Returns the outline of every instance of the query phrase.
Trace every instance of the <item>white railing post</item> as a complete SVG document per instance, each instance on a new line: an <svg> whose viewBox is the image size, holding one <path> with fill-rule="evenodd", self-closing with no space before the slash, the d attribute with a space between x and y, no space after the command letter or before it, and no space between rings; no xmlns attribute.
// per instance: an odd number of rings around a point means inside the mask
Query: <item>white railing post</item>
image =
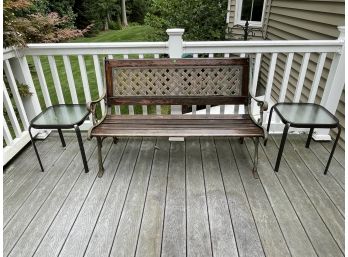
<svg viewBox="0 0 348 257"><path fill-rule="evenodd" d="M338 40L342 41L342 48L340 52L335 53L333 59L327 80L322 99L320 104L330 111L333 115L336 112L340 99L345 83L345 48L344 44L345 32L345 27L341 25L338 29L340 33ZM312 137L316 140L331 140L329 133L329 129L318 129Z"/></svg>
<svg viewBox="0 0 348 257"><path fill-rule="evenodd" d="M168 43L168 47L169 57L172 58L181 58L183 53L183 41L182 36L184 32L184 29L174 28L176 29L167 29L166 32L169 36ZM181 114L182 112L182 106L180 105L171 105L171 114Z"/></svg>
<svg viewBox="0 0 348 257"><path fill-rule="evenodd" d="M41 112L41 108L36 92L27 61L25 57L20 56L20 57L15 58L11 58L9 61L11 65L12 71L15 78L18 82L24 84L28 86L28 89L31 94L30 96L22 97L22 99L23 105L29 121Z"/></svg>

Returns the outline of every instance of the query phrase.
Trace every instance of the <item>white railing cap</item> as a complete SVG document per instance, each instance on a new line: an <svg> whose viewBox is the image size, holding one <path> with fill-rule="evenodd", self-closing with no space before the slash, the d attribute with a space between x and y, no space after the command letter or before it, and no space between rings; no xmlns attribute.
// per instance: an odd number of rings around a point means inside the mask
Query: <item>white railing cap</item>
<svg viewBox="0 0 348 257"><path fill-rule="evenodd" d="M178 28L174 28L170 29L167 29L166 32L169 36L179 36L183 35L183 34L185 30L186 29Z"/></svg>

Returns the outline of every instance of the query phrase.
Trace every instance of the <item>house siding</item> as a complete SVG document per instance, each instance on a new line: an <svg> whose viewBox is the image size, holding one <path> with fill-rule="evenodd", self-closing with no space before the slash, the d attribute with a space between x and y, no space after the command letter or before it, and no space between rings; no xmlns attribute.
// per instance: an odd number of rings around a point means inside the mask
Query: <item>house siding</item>
<svg viewBox="0 0 348 257"><path fill-rule="evenodd" d="M272 0L269 11L269 15L265 25L266 29L266 38L270 40L318 40L335 39L340 35L337 26L344 26L344 1L326 1L316 0L312 1L304 0ZM303 55L295 53L286 96L286 101L291 101L293 98ZM307 102L316 67L319 54L311 54L303 89L300 101ZM286 55L280 54L278 57L273 86L272 97L275 101L278 99L286 59ZM342 95L337 110L335 114L343 128L339 144L344 148L345 122L345 112L344 108L345 104L344 98L345 90L343 90ZM333 55L328 54L323 71L322 77L319 85L318 94L314 101L319 104L321 99L328 75ZM264 86L267 80L268 68L270 61L270 55L265 54L262 59L262 64L259 76L259 83ZM332 136L336 136L336 131L332 131Z"/></svg>

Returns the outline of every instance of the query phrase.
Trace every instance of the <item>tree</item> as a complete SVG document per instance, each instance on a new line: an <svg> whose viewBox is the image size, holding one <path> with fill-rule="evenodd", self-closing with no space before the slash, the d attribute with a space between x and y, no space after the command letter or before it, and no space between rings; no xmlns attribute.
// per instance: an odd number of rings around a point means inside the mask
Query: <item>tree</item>
<svg viewBox="0 0 348 257"><path fill-rule="evenodd" d="M45 13L46 8L43 6L38 6L34 4L29 0L5 0L4 3L4 47L15 46L24 46L28 43L36 43L59 42L82 36L90 28L88 27L83 30L76 29L71 25L71 21L68 16L61 17L57 13L53 12ZM37 1L35 1L41 3L43 2Z"/></svg>
<svg viewBox="0 0 348 257"><path fill-rule="evenodd" d="M226 23L225 21L227 10L227 0L152 0L147 14L145 18L145 24L152 26L156 30L155 34L149 36L151 40L164 40L168 37L165 33L166 29L175 27L184 28L185 30L184 38L188 40L223 40L225 36Z"/></svg>
<svg viewBox="0 0 348 257"><path fill-rule="evenodd" d="M121 4L122 20L122 25L124 26L128 26L126 11L126 7L125 0L121 0Z"/></svg>

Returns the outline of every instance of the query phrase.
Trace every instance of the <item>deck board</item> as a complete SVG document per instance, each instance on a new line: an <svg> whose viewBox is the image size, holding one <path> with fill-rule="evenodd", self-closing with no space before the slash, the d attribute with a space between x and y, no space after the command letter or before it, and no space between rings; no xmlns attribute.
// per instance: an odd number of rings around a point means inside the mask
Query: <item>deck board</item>
<svg viewBox="0 0 348 257"><path fill-rule="evenodd" d="M305 136L290 135L287 141L279 172L275 173L273 169L281 136L271 136L267 147L260 147L259 158L259 179L254 179L251 170L254 145L248 138L242 146L237 139L219 138L188 138L183 142L170 142L163 138L122 138L114 145L109 138L103 142L104 163L106 170L102 178L97 177L97 159L96 144L94 140L84 142L90 172L85 174L76 138L70 134L66 135L67 147L63 150L58 135L53 133L45 140L37 143L46 161L47 172L41 173L33 149L29 146L5 168L4 179L5 200L4 205L4 256L134 256L138 257L183 256L238 256L243 257L256 256L310 256L327 257L344 256L344 149L339 149L326 176L322 174L332 143L311 142L310 149L304 148Z"/></svg>

